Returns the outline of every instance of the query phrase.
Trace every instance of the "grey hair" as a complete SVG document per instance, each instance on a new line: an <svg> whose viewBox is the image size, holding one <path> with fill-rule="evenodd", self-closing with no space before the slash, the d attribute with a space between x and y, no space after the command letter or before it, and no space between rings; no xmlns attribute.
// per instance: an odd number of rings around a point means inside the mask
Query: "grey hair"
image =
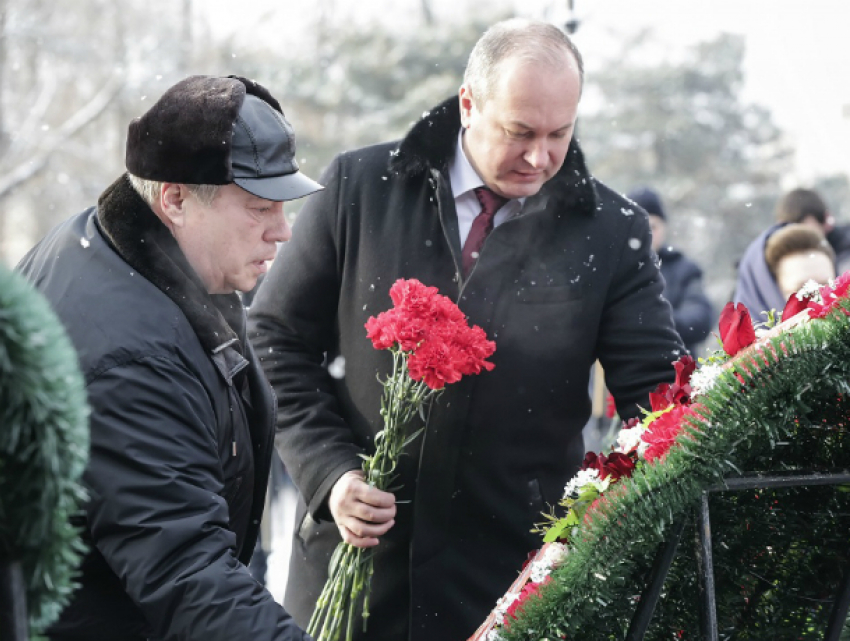
<svg viewBox="0 0 850 641"><path fill-rule="evenodd" d="M464 76L464 82L470 90L474 101L481 106L491 97L500 66L506 59L517 59L529 62L542 63L555 67L563 65L565 54L572 56L578 68L581 88L584 82L584 70L582 57L576 46L565 32L553 25L545 22L514 18L497 23L489 28L478 41L470 54Z"/></svg>
<svg viewBox="0 0 850 641"><path fill-rule="evenodd" d="M134 189L149 206L152 206L159 201L162 183L164 182L144 179L128 173L129 180ZM221 185L191 184L185 185L191 193L205 206L210 206L218 194Z"/></svg>

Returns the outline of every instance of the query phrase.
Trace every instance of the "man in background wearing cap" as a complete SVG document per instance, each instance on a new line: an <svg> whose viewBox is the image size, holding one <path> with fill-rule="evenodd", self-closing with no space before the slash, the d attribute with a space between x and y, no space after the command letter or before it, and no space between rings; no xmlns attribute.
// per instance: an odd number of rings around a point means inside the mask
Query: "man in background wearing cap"
<svg viewBox="0 0 850 641"><path fill-rule="evenodd" d="M646 211L649 216L650 226L652 233L652 248L656 253L660 262L660 270L665 282L663 295L671 303L675 326L689 352L696 357L696 351L699 345L709 334L714 322L714 312L712 306L703 289L702 280L702 271L698 265L683 255L682 252L666 244L667 215L660 196L656 191L648 187L639 187L628 193L627 197Z"/></svg>
<svg viewBox="0 0 850 641"><path fill-rule="evenodd" d="M294 134L277 101L261 85L239 78L194 76L175 84L146 114L130 123L126 159L128 171L103 192L96 205L58 226L24 257L19 268L51 302L75 344L86 379L91 412L91 458L84 478L90 498L77 521L89 550L80 567L80 587L48 635L52 639L97 641L161 639L232 641L239 639L287 641L309 639L245 568L257 539L273 446L275 413L273 396L245 334L245 313L236 292L250 290L275 254L277 244L291 237L281 202L310 194L322 187L297 171Z"/></svg>

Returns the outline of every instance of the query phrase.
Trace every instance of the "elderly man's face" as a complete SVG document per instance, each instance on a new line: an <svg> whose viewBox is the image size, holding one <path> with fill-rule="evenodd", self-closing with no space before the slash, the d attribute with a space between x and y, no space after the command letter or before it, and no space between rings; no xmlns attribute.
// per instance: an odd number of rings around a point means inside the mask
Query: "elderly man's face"
<svg viewBox="0 0 850 641"><path fill-rule="evenodd" d="M466 129L463 140L464 148L470 162L489 188L508 199L533 196L562 166L572 137L580 93L579 72L572 57L565 55L564 64L558 67L510 59L503 62L490 98L481 106L465 84L460 90L461 120Z"/></svg>
<svg viewBox="0 0 850 641"><path fill-rule="evenodd" d="M179 245L211 294L220 294L251 290L275 256L277 243L287 241L291 236L291 230L284 216L282 203L266 200L253 195L232 183L221 187L211 205L206 205L189 193L184 201L184 222L175 232Z"/></svg>

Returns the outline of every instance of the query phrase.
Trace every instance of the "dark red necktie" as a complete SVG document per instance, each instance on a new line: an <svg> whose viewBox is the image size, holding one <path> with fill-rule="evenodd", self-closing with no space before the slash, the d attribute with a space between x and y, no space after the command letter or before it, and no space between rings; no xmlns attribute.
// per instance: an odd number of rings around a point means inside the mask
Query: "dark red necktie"
<svg viewBox="0 0 850 641"><path fill-rule="evenodd" d="M464 274L468 275L475 263L484 241L493 228L493 218L498 209L507 202L507 199L495 193L487 187L478 187L473 190L482 208L478 216L474 219L462 250L462 259Z"/></svg>

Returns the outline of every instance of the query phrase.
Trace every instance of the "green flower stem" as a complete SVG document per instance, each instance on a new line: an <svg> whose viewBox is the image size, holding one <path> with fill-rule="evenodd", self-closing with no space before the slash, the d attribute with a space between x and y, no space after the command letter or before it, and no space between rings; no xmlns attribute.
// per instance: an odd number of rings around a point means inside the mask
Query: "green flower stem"
<svg viewBox="0 0 850 641"><path fill-rule="evenodd" d="M410 379L405 352L393 347L393 372L383 384L381 411L383 429L376 434L374 455L364 457L363 468L365 480L369 485L385 491L392 485L397 464L410 437L406 430L419 413L439 392L430 388L422 381L417 382ZM358 605L362 600L361 611L364 632L369 618L369 597L374 568L374 555L371 551L341 542L334 551L329 566L329 577L317 601L316 607L308 625L307 632L317 641L339 641L343 618L346 618L345 639L351 641Z"/></svg>

